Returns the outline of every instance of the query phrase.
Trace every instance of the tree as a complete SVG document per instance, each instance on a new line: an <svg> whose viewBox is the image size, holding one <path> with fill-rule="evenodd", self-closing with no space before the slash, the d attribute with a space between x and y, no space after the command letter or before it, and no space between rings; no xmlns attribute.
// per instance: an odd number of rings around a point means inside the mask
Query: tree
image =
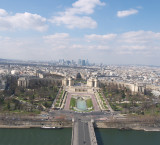
<svg viewBox="0 0 160 145"><path fill-rule="evenodd" d="M7 105L7 109L10 110L10 103L8 101Z"/></svg>
<svg viewBox="0 0 160 145"><path fill-rule="evenodd" d="M29 97L30 101L34 100L35 98L34 94L30 96Z"/></svg>
<svg viewBox="0 0 160 145"><path fill-rule="evenodd" d="M122 98L124 99L126 96L124 92L124 90L122 90L121 93Z"/></svg>
<svg viewBox="0 0 160 145"><path fill-rule="evenodd" d="M4 97L2 96L0 96L0 104L3 104L4 102Z"/></svg>

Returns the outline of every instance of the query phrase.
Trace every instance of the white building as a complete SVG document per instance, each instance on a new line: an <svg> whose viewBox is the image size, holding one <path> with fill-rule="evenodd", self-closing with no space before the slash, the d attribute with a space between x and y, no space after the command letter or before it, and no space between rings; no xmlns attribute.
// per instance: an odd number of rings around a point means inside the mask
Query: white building
<svg viewBox="0 0 160 145"><path fill-rule="evenodd" d="M67 78L64 78L62 81L62 85L65 86L73 86L74 84L74 79L71 77Z"/></svg>
<svg viewBox="0 0 160 145"><path fill-rule="evenodd" d="M29 80L24 77L22 77L18 79L18 86L23 87L25 88L29 86Z"/></svg>
<svg viewBox="0 0 160 145"><path fill-rule="evenodd" d="M99 83L97 78L89 78L87 81L87 86L90 87L96 87L96 89L99 85Z"/></svg>

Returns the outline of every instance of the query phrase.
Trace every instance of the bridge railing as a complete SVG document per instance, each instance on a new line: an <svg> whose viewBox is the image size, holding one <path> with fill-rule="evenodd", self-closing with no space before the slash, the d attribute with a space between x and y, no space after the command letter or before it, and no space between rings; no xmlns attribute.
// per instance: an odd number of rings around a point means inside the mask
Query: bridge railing
<svg viewBox="0 0 160 145"><path fill-rule="evenodd" d="M92 122L88 122L89 133L90 135L91 145L98 145L95 133L94 129L93 124Z"/></svg>
<svg viewBox="0 0 160 145"><path fill-rule="evenodd" d="M74 145L74 127L75 123L73 122L72 130L72 134L71 145Z"/></svg>

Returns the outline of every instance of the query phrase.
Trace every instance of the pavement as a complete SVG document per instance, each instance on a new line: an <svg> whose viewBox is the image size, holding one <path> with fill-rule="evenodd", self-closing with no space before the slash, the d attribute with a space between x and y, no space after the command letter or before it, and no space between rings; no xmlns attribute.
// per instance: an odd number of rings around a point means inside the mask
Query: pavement
<svg viewBox="0 0 160 145"><path fill-rule="evenodd" d="M78 122L78 129L79 141L78 139L79 145L84 145L82 144L87 145L91 145L89 132L88 123L83 122L79 121Z"/></svg>
<svg viewBox="0 0 160 145"><path fill-rule="evenodd" d="M70 110L70 102L72 95L69 93L68 93L65 105L64 110Z"/></svg>
<svg viewBox="0 0 160 145"><path fill-rule="evenodd" d="M75 122L74 125L74 136L73 145L91 145L91 143L89 131L88 122L84 122L80 120L79 120Z"/></svg>
<svg viewBox="0 0 160 145"><path fill-rule="evenodd" d="M100 111L99 106L95 97L95 95L91 95L92 102L94 107L94 111Z"/></svg>

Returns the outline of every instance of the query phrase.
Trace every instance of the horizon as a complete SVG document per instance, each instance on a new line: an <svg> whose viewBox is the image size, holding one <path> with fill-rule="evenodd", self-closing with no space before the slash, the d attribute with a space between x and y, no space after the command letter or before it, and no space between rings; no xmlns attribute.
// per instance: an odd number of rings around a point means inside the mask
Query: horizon
<svg viewBox="0 0 160 145"><path fill-rule="evenodd" d="M160 65L148 64L120 64L116 63L118 64L114 63L116 64L99 63L91 62L88 60L89 61L89 65L84 65L84 67L89 66L98 66L96 65L100 66L98 65L107 66L127 66L132 67L130 66L134 66L138 67L136 66L147 67L160 67ZM12 59L0 58L0 62L4 60L5 61L19 61L17 62L22 61L25 65L25 63L30 62L31 62L31 64L36 62L39 63L59 63L59 60L62 60L62 59L62 58L58 60L59 59L55 60L30 60L16 59ZM75 61L77 65L78 63L78 61L79 59L75 60L73 60L74 62ZM67 59L65 59L67 60L63 59L65 61L72 61ZM67 66L67 63L66 65L61 65L63 66ZM72 66L72 65L68 65L69 66L73 67ZM9 63L11 62L6 62ZM81 60L83 60L82 58Z"/></svg>
<svg viewBox="0 0 160 145"><path fill-rule="evenodd" d="M160 10L159 7L160 2L158 0L148 1L142 1L134 0L136 1L120 0L119 1L113 0L75 0L61 1L63 0L56 1L46 0L45 2L36 0L34 1L29 0L25 1L16 0L12 2L8 0L0 0L1 4L0 9L0 58L5 59L23 60L27 61L31 60L36 61L53 61L61 59L70 60L86 59L97 64L104 63L102 64L137 65L149 65L160 66L160 57L159 59L160 51L160 28L158 25L160 21L158 18Z"/></svg>

